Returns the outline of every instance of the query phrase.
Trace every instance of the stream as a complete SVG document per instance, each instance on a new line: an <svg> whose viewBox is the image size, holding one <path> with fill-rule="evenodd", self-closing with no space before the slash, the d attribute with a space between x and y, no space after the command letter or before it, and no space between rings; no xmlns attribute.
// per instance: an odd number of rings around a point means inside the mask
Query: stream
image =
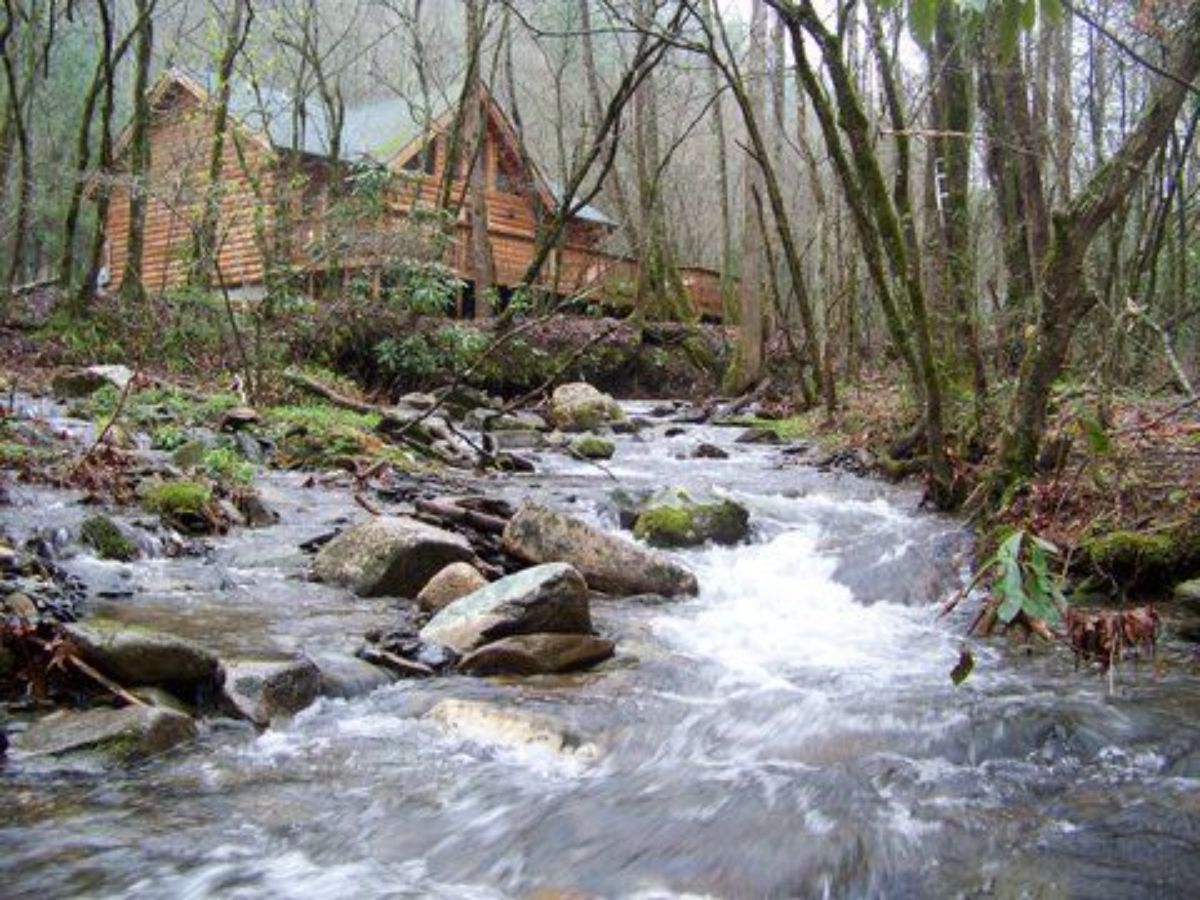
<svg viewBox="0 0 1200 900"><path fill-rule="evenodd" d="M1190 895L1200 881L1200 668L1188 647L1167 635L1157 680L1146 663L1121 669L1114 691L1062 651L1029 653L1000 639L975 644L976 670L961 687L950 680L973 604L939 620L937 604L969 577L971 536L961 522L919 510L919 492L793 464L775 447L733 443L739 430L694 425L669 438L662 421L638 435L620 436L608 472L558 453L533 453L539 472L482 480L480 488L515 502L536 499L616 531L609 495L612 488L714 487L750 509L755 536L747 545L678 553L700 580L699 597L663 604L611 599L592 603L598 630L617 641L617 657L590 673L519 680L452 677L401 681L351 699L323 698L295 718L261 733L241 723L209 720L195 744L130 770L89 768L66 759L13 759L0 763L0 891L4 897L106 896L147 898L608 897L1133 897ZM111 564L80 553L63 563L92 587L91 610L195 639L220 654L351 654L367 629L389 622L390 604L308 581L300 543L362 516L345 488L305 487L302 474L262 470L255 484L283 518L278 526L213 538L208 556ZM593 759L452 737L421 716L445 698L481 700L562 719L597 748ZM22 485L4 514L10 533L75 528L85 513L71 492ZM727 449L727 460L688 457L701 440Z"/></svg>

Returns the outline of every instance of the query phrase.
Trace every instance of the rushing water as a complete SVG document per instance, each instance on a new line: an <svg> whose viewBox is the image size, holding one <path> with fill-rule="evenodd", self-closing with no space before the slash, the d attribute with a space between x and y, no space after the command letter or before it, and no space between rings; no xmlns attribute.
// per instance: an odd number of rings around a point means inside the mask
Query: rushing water
<svg viewBox="0 0 1200 900"><path fill-rule="evenodd" d="M17 758L0 770L0 896L87 895L143 897L406 897L1185 896L1200 882L1200 679L1185 647L1168 644L1164 673L1124 670L1114 692L1059 653L1027 654L998 642L977 649L977 672L960 688L949 682L969 610L939 621L936 603L963 581L970 539L958 522L917 511L917 494L784 463L777 448L732 445L734 431L697 427L668 439L661 428L620 440L610 478L594 466L547 454L537 476L507 477L485 486L514 500L534 496L616 529L607 494L613 487L714 486L748 506L756 528L753 543L679 554L700 576L700 596L662 606L598 600L593 611L601 630L618 641L618 657L593 674L515 681L457 678L401 682L352 700L323 699L290 722L260 734L233 724L209 723L197 745L124 773ZM103 610L199 639L223 653L344 651L390 614L385 601L361 601L304 580L305 559L296 545L357 514L345 491L305 487L293 476L265 472L263 490L284 516L277 528L231 534L207 558L112 565L77 557L70 565L98 589ZM445 698L478 699L561 718L599 749L586 759L451 737L421 716ZM70 494L29 490L9 527L70 527L80 516ZM701 439L728 447L730 460L690 460L687 452Z"/></svg>

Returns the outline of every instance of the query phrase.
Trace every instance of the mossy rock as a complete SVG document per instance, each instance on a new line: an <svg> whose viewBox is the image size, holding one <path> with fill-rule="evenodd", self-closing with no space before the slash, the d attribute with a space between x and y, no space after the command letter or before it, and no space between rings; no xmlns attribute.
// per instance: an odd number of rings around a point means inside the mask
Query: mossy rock
<svg viewBox="0 0 1200 900"><path fill-rule="evenodd" d="M1087 538L1079 545L1085 560L1093 567L1126 583L1143 585L1168 583L1193 572L1200 563L1200 530L1194 526L1182 526L1171 529L1148 532L1120 530Z"/></svg>
<svg viewBox="0 0 1200 900"><path fill-rule="evenodd" d="M721 545L733 545L742 541L749 535L749 513L745 508L730 500L722 500L711 502L693 502L680 492L672 502L651 505L638 516L633 529L635 537L659 548L681 548L697 546L710 541Z"/></svg>
<svg viewBox="0 0 1200 900"><path fill-rule="evenodd" d="M173 463L183 469L194 469L201 466L210 446L201 440L190 440L176 448L172 454Z"/></svg>
<svg viewBox="0 0 1200 900"><path fill-rule="evenodd" d="M577 439L569 446L574 454L585 459L594 460L604 460L612 458L615 452L615 445L610 441L592 434L588 434Z"/></svg>
<svg viewBox="0 0 1200 900"><path fill-rule="evenodd" d="M211 489L207 486L193 481L180 480L160 484L153 487L143 496L143 506L151 512L156 512L164 524L186 534L201 535L225 530L227 522L213 500Z"/></svg>
<svg viewBox="0 0 1200 900"><path fill-rule="evenodd" d="M138 546L110 519L104 515L96 514L84 520L80 529L80 541L93 549L100 558L127 562L137 558L139 554Z"/></svg>

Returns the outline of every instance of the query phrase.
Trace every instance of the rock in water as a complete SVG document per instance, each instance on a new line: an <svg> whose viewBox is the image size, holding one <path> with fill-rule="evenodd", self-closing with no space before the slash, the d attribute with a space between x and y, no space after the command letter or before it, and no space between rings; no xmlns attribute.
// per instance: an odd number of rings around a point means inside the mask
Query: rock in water
<svg viewBox="0 0 1200 900"><path fill-rule="evenodd" d="M579 457L590 460L604 460L609 459L615 454L615 445L610 441L591 434L585 434L571 443L570 448L573 454Z"/></svg>
<svg viewBox="0 0 1200 900"><path fill-rule="evenodd" d="M313 703L318 696L321 684L321 674L317 666L310 660L302 658L290 660L238 660L225 663L225 695L232 705L241 715L259 725L267 725L277 717L295 714Z"/></svg>
<svg viewBox="0 0 1200 900"><path fill-rule="evenodd" d="M318 668L320 675L319 694L323 696L350 699L367 694L378 688L393 683L394 677L384 669L351 655L334 652L317 654L313 660Z"/></svg>
<svg viewBox="0 0 1200 900"><path fill-rule="evenodd" d="M449 699L439 703L425 716L448 733L461 739L513 748L532 747L584 762L594 761L600 755L597 746L572 731L567 724L553 718L516 709L499 707L485 702Z"/></svg>
<svg viewBox="0 0 1200 900"><path fill-rule="evenodd" d="M98 619L87 622L64 625L64 629L85 661L125 686L168 685L179 688L199 689L218 683L220 664L217 657L198 645L172 635L126 625L108 620Z"/></svg>
<svg viewBox="0 0 1200 900"><path fill-rule="evenodd" d="M58 755L81 751L96 751L111 755L121 761L134 761L159 754L196 737L196 726L190 717L167 709L145 706L131 706L118 709L96 709L80 712L63 710L37 720L18 739L18 749L33 755Z"/></svg>
<svg viewBox="0 0 1200 900"><path fill-rule="evenodd" d="M534 567L501 579L449 605L436 615L419 633L423 641L441 644L460 654L468 653L485 644L506 636L542 632L571 633L588 633L592 630L586 583L578 571L566 563L553 563Z"/></svg>
<svg viewBox="0 0 1200 900"><path fill-rule="evenodd" d="M749 536L749 513L744 507L730 500L697 501L681 490L674 490L650 501L638 516L633 529L635 536L656 547L675 548L698 546L710 541L724 545L735 545Z"/></svg>
<svg viewBox="0 0 1200 900"><path fill-rule="evenodd" d="M75 399L89 396L106 385L111 385L122 391L133 377L133 372L124 365L97 365L84 368L63 370L56 373L52 380L52 391L57 397L65 399Z"/></svg>
<svg viewBox="0 0 1200 900"><path fill-rule="evenodd" d="M317 555L313 568L314 577L319 581L346 586L362 597L391 596L414 597L433 575L452 562L471 560L473 552L468 542L460 536L405 516L382 516L371 518L347 530L326 544Z"/></svg>
<svg viewBox="0 0 1200 900"><path fill-rule="evenodd" d="M421 589L416 598L418 605L427 612L436 613L451 603L464 597L486 586L488 582L475 567L465 562L456 562L442 569Z"/></svg>
<svg viewBox="0 0 1200 900"><path fill-rule="evenodd" d="M612 397L585 383L579 382L561 385L554 390L548 405L548 418L554 426L564 431L589 431L606 424L625 420L624 412Z"/></svg>
<svg viewBox="0 0 1200 900"><path fill-rule="evenodd" d="M465 657L459 664L459 670L471 675L495 675L502 674L525 675L551 674L584 669L610 658L616 648L612 641L585 634L568 634L540 633L512 636L487 644Z"/></svg>
<svg viewBox="0 0 1200 900"><path fill-rule="evenodd" d="M523 506L505 527L503 545L506 552L532 563L568 562L582 574L589 587L602 592L621 595L648 594L677 595L698 593L698 584L694 575L676 562L618 536L611 535L583 522L540 505L531 503Z"/></svg>
<svg viewBox="0 0 1200 900"><path fill-rule="evenodd" d="M122 561L132 561L140 555L138 545L123 532L121 528L109 518L101 514L95 514L84 520L80 528L80 541L95 550L98 557L102 559Z"/></svg>

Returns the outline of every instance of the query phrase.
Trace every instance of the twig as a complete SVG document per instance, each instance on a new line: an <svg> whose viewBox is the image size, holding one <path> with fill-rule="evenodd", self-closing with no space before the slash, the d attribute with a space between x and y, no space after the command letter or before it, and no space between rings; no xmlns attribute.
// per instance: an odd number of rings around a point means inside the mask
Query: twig
<svg viewBox="0 0 1200 900"><path fill-rule="evenodd" d="M75 475L82 466L104 441L122 414L129 396L135 384L139 379L139 373L135 371L125 385L118 399L118 403L112 415L85 453L80 457L70 471L68 477Z"/></svg>
<svg viewBox="0 0 1200 900"><path fill-rule="evenodd" d="M149 705L126 690L118 684L105 676L94 668L75 655L67 655L66 659L81 672L95 681L118 697L131 705L145 707Z"/></svg>

